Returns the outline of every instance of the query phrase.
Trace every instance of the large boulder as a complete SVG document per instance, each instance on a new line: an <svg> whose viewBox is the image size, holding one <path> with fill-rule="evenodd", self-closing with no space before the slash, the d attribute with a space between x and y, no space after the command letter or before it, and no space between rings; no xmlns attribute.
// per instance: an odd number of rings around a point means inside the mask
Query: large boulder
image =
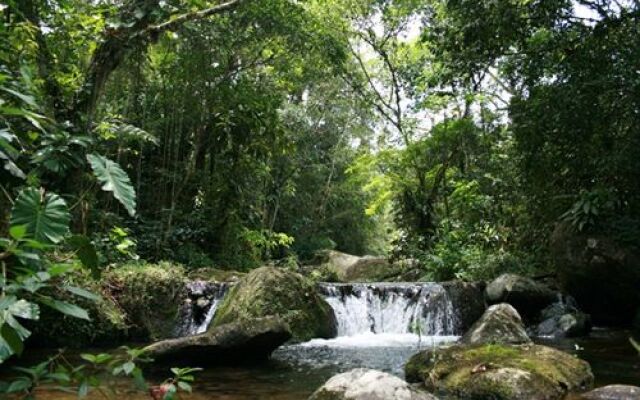
<svg viewBox="0 0 640 400"><path fill-rule="evenodd" d="M533 335L537 336L558 338L583 336L588 334L591 329L591 320L589 315L578 310L576 303L570 296L561 301L551 304L542 311L540 315L540 322L532 330Z"/></svg>
<svg viewBox="0 0 640 400"><path fill-rule="evenodd" d="M456 314L456 319L458 324L456 327L456 332L465 332L482 316L486 309L486 305L484 295L485 284L482 282L472 282L450 281L448 282L443 282L442 285L448 295Z"/></svg>
<svg viewBox="0 0 640 400"><path fill-rule="evenodd" d="M437 395L464 400L488 399L497 400L549 400L562 399L567 393L591 388L593 377L589 364L571 355L549 347L537 345L489 345L471 346L457 345L452 347L423 351L413 356L405 366L405 375L408 382L419 382L429 391Z"/></svg>
<svg viewBox="0 0 640 400"><path fill-rule="evenodd" d="M435 397L425 392L420 392L411 387L407 382L395 376L379 371L370 369L358 368L333 376L326 383L313 393L309 400L437 400Z"/></svg>
<svg viewBox="0 0 640 400"><path fill-rule="evenodd" d="M135 264L123 265L106 272L103 276L103 280L109 289L109 296L114 299L126 315L126 322L130 326L129 331L130 339L136 341L156 340L172 337L175 330L175 322L187 293L185 287L186 278L184 269L180 266L167 262L161 262L156 264Z"/></svg>
<svg viewBox="0 0 640 400"><path fill-rule="evenodd" d="M517 311L509 304L504 303L494 305L488 308L478 321L476 321L466 334L461 338L461 342L468 345L489 344L524 344L531 343L521 319Z"/></svg>
<svg viewBox="0 0 640 400"><path fill-rule="evenodd" d="M385 257L367 256L360 257L332 250L329 250L322 253L322 265L319 267L331 275L335 276L339 282L377 282L391 280L401 272L401 266L392 264Z"/></svg>
<svg viewBox="0 0 640 400"><path fill-rule="evenodd" d="M640 302L640 250L636 247L621 245L608 236L574 232L569 223L561 223L554 231L551 241L551 247L558 274L559 281L564 291L573 296L585 311L590 314L595 325L630 325Z"/></svg>
<svg viewBox="0 0 640 400"><path fill-rule="evenodd" d="M545 307L557 300L558 294L545 285L529 278L514 274L503 274L488 284L485 291L488 304L508 303L515 307L523 318L527 319L532 319Z"/></svg>
<svg viewBox="0 0 640 400"><path fill-rule="evenodd" d="M205 365L218 364L224 362L249 362L267 359L274 350L291 338L289 327L281 318L272 316L263 318L241 320L211 328L203 334L159 341L150 345L145 348L146 354L158 362L169 362L173 365Z"/></svg>
<svg viewBox="0 0 640 400"><path fill-rule="evenodd" d="M241 279L228 293L216 312L213 325L217 326L236 321L250 320L271 315L278 315L288 324L295 340L304 341L313 338L330 338L336 336L337 324L333 310L317 292L314 285L299 274L284 269L272 267L262 267L252 271Z"/></svg>
<svg viewBox="0 0 640 400"><path fill-rule="evenodd" d="M584 400L640 400L640 387L627 385L609 385L607 386L601 387L581 395L580 398Z"/></svg>

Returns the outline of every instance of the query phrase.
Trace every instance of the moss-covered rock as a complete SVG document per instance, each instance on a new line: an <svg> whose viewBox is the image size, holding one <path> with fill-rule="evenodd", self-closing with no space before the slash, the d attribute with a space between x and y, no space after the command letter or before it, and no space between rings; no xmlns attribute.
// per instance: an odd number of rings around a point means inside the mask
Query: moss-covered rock
<svg viewBox="0 0 640 400"><path fill-rule="evenodd" d="M320 272L331 279L323 279L326 281L345 282L373 282L394 281L396 277L400 276L403 270L401 265L390 263L385 257L367 256L356 256L332 250L322 252L317 256L321 264L313 269Z"/></svg>
<svg viewBox="0 0 640 400"><path fill-rule="evenodd" d="M282 317L289 325L294 339L303 341L313 338L329 338L336 335L336 321L332 309L317 293L314 285L299 274L284 269L271 267L262 267L252 271L244 277L233 287L217 310L213 326L217 326L236 321L275 315Z"/></svg>
<svg viewBox="0 0 640 400"><path fill-rule="evenodd" d="M211 268L207 267L205 268L201 268L188 272L188 278L192 280L198 280L220 282L236 282L242 278L247 273L234 270L230 270L215 268Z"/></svg>
<svg viewBox="0 0 640 400"><path fill-rule="evenodd" d="M264 360L279 346L288 340L291 336L288 325L279 317L272 316L270 317L241 320L211 328L203 334L159 341L145 348L147 354L157 362L170 362L172 366L181 365L209 365L223 363L243 363Z"/></svg>
<svg viewBox="0 0 640 400"><path fill-rule="evenodd" d="M111 270L105 274L104 279L109 288L110 294L125 312L130 329L130 338L136 340L152 340L171 337L175 328L175 320L185 292L185 276L184 269L180 266L165 262L155 264L134 264L121 266Z"/></svg>
<svg viewBox="0 0 640 400"><path fill-rule="evenodd" d="M593 377L589 364L571 355L549 347L537 345L490 345L470 346L456 345L451 347L425 351L414 355L405 366L406 381L422 383L430 392L465 400L491 399L496 400L548 400L561 399L569 392L589 389L593 383Z"/></svg>
<svg viewBox="0 0 640 400"><path fill-rule="evenodd" d="M95 345L105 345L115 343L126 338L126 316L119 306L111 297L108 291L85 270L78 270L66 276L53 289L44 291L44 293L56 299L74 304L86 310L92 320L88 321L62 314L58 311L43 305L40 306L40 319L36 323L28 324L33 332L28 344L45 347L62 347L77 348ZM68 285L82 288L102 297L101 301L95 301L73 295L68 291L62 288Z"/></svg>

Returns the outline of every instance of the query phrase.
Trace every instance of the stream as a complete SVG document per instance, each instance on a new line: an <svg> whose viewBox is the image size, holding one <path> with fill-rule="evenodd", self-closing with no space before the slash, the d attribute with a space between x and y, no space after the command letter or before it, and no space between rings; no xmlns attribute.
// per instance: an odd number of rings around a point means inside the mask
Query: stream
<svg viewBox="0 0 640 400"><path fill-rule="evenodd" d="M181 399L201 400L206 399L237 400L262 399L289 400L303 400L333 375L353 368L364 367L382 370L402 377L404 365L410 356L421 350L453 342L461 335L458 317L442 287L433 283L409 284L322 284L319 290L334 310L338 324L338 337L329 340L315 339L305 343L286 345L276 350L266 363L246 367L209 367L196 375L193 394L182 395ZM536 342L558 348L581 357L591 364L598 386L614 383L640 385L640 357L628 341L629 331L596 329L586 338L555 340L537 339ZM183 334L193 334L205 330L227 288L215 285L210 287L195 284L191 303L198 304L198 295L209 295L209 306L200 305L196 313L186 307L176 329ZM152 365L145 375L152 382L158 383L168 376L167 369ZM149 398L146 394L130 392L123 381L116 389L121 398L140 400ZM37 398L48 399L76 399L76 395L57 392L43 392ZM41 360L52 352L38 350L28 352L34 361ZM105 399L100 394L92 392L87 399ZM105 350L90 349L82 352L96 352Z"/></svg>

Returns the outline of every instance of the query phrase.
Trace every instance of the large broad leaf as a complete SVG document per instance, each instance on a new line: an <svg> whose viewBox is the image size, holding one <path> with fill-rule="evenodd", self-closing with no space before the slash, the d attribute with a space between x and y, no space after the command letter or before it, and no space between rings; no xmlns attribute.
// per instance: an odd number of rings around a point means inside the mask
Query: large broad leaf
<svg viewBox="0 0 640 400"><path fill-rule="evenodd" d="M136 207L135 192L127 173L116 163L100 155L94 154L88 154L87 158L93 170L96 177L102 184L102 190L113 192L114 197L123 205L131 216L134 216Z"/></svg>
<svg viewBox="0 0 640 400"><path fill-rule="evenodd" d="M46 193L42 190L34 188L26 188L21 191L16 200L12 210L10 223L12 226L25 225L27 228L27 236L37 241L44 243L51 243L55 244L60 242L69 230L70 215L65 201L60 197L53 193Z"/></svg>

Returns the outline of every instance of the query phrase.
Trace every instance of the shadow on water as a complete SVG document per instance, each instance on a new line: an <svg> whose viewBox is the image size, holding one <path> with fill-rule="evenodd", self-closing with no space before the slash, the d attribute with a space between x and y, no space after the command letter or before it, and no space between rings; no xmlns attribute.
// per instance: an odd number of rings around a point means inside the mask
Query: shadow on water
<svg viewBox="0 0 640 400"><path fill-rule="evenodd" d="M232 400L266 399L283 400L304 400L328 378L336 373L358 367L367 367L379 369L401 376L404 362L418 350L438 345L435 341L423 340L419 344L400 338L376 338L366 337L357 339L347 338L326 341L318 340L298 345L285 346L277 350L269 362L249 367L210 367L198 374L193 395L182 395L183 400L202 400L209 399ZM614 383L640 385L640 357L628 342L629 332L621 330L609 330L597 329L587 338L556 340L538 339L538 343L552 346L577 355L590 363L596 377L596 387ZM129 392L124 384L118 390L118 399L144 400L150 398L144 394ZM168 370L153 366L146 375L149 380L157 383L167 377ZM57 392L41 393L37 399L58 400L77 399L74 395ZM44 358L49 353L32 353L33 361ZM105 399L95 392L86 397L90 399ZM7 376L7 367L0 371L0 379ZM32 360L24 361L28 366Z"/></svg>
<svg viewBox="0 0 640 400"><path fill-rule="evenodd" d="M560 349L576 355L590 363L594 374L596 387L612 384L626 384L640 386L640 355L629 343L630 332L625 330L615 330L599 328L595 328L588 337L581 338L556 340L538 339L536 342Z"/></svg>

